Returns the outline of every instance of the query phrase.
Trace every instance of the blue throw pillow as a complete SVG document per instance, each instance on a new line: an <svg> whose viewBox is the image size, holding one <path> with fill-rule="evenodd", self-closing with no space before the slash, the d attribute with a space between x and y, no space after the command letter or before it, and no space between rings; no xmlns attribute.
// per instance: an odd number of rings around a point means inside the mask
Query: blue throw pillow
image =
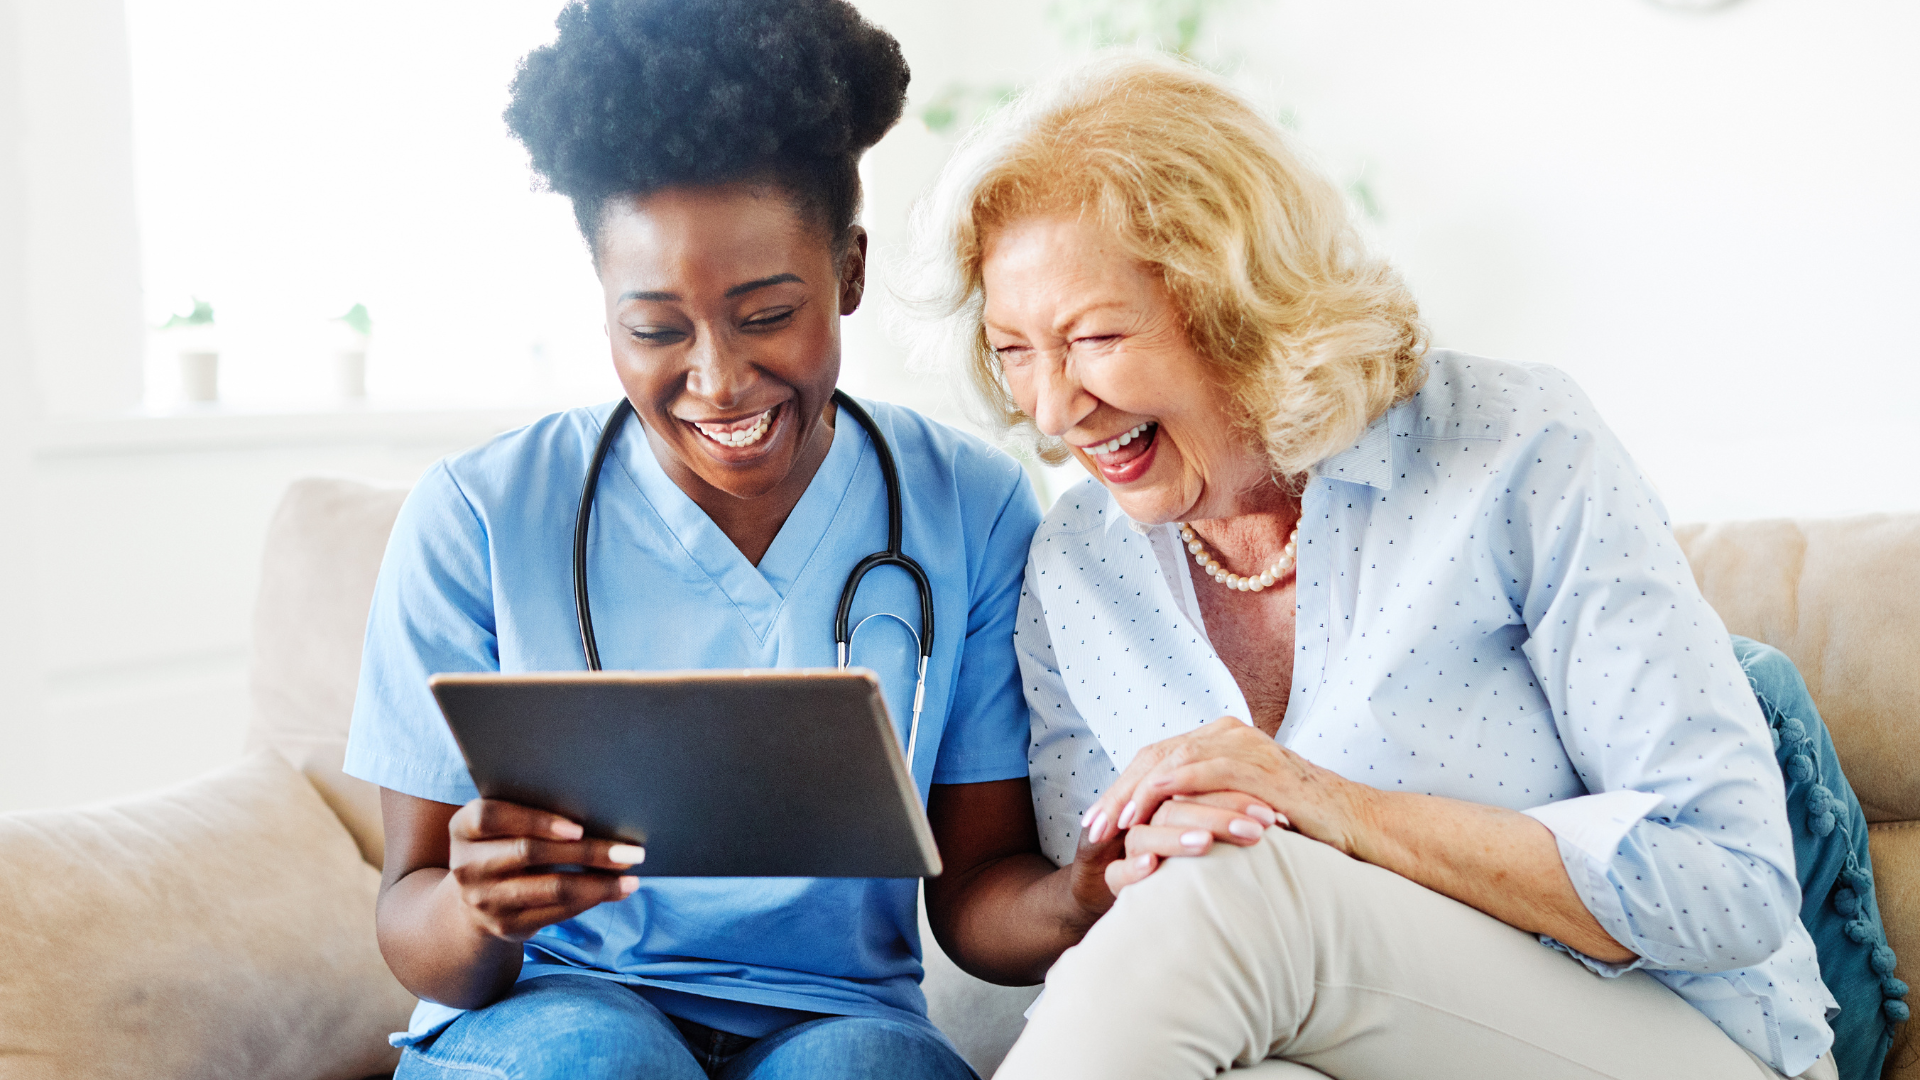
<svg viewBox="0 0 1920 1080"><path fill-rule="evenodd" d="M1827 731L1798 672L1784 654L1769 646L1736 636L1732 643L1771 729L1786 784L1786 797L1802 900L1800 916L1815 943L1822 979L1842 1008L1831 1022L1836 1038L1833 1051L1841 1080L1877 1080L1896 1025L1908 1019L1907 985L1892 975L1896 957L1886 941L1875 896L1864 813L1844 776Z"/></svg>

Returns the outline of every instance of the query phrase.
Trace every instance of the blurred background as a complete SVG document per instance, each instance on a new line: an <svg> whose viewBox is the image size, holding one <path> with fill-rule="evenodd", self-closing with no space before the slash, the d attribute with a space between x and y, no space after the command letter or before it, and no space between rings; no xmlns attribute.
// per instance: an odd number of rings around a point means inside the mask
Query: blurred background
<svg viewBox="0 0 1920 1080"><path fill-rule="evenodd" d="M433 460L552 410L614 397L597 286L564 200L538 191L499 117L518 57L551 38L560 0L337 0L322 6L252 0L0 0L0 810L77 804L181 780L240 756L252 600L265 525L288 480L323 473L407 485ZM1911 0L1451 0L855 0L900 40L915 74L909 115L864 164L877 289L847 327L845 387L963 422L940 383L910 372L885 329L888 268L904 246L907 214L971 121L1058 64L1113 41L1177 50L1230 76L1347 188L1371 238L1408 276L1440 345L1562 367L1584 385L1682 521L1920 509L1920 480L1900 463L1920 430L1920 65L1920 7ZM1046 495L1074 477L1039 471Z"/></svg>

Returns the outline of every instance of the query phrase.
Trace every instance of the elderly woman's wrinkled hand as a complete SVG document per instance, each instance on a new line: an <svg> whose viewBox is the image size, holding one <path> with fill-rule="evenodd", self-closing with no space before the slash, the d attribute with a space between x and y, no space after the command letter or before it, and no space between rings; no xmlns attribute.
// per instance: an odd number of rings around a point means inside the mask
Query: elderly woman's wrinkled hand
<svg viewBox="0 0 1920 1080"><path fill-rule="evenodd" d="M1107 866L1106 883L1115 892L1150 875L1164 858L1206 854L1216 839L1248 846L1257 842L1265 826L1287 827L1351 853L1364 812L1366 789L1302 758L1236 717L1222 717L1192 732L1151 745L1140 752L1119 779L1085 815L1089 841L1102 844L1124 831L1126 857Z"/></svg>

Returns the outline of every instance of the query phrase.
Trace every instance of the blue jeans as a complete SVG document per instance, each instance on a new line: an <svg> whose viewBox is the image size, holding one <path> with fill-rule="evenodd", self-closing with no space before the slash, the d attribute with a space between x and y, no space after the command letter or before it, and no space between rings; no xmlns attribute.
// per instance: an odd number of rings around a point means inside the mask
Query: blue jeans
<svg viewBox="0 0 1920 1080"><path fill-rule="evenodd" d="M551 975L520 982L503 1000L462 1016L430 1042L405 1051L394 1080L670 1080L800 1080L877 1077L911 1080L978 1080L950 1044L932 1030L899 1020L868 1017L830 1017L798 1023L755 1041L722 1035L696 1050L681 1029L699 1030L696 1025L679 1025L631 988L613 981L582 975Z"/></svg>

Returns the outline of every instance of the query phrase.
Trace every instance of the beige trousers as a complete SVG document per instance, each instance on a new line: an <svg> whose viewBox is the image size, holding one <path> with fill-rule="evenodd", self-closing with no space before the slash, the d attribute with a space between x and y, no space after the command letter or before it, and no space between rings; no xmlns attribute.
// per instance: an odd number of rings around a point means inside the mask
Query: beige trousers
<svg viewBox="0 0 1920 1080"><path fill-rule="evenodd" d="M1488 915L1292 832L1270 828L1261 844L1246 849L1220 844L1206 857L1172 859L1148 880L1128 888L1082 942L1057 961L1028 1025L994 1080L1186 1080L1236 1070L1248 1080L1505 1080L1675 1080L1781 1080L1780 1075L1733 1042L1699 1012L1642 971L1609 980ZM1812 1080L1834 1077L1831 1056L1802 1075Z"/></svg>

